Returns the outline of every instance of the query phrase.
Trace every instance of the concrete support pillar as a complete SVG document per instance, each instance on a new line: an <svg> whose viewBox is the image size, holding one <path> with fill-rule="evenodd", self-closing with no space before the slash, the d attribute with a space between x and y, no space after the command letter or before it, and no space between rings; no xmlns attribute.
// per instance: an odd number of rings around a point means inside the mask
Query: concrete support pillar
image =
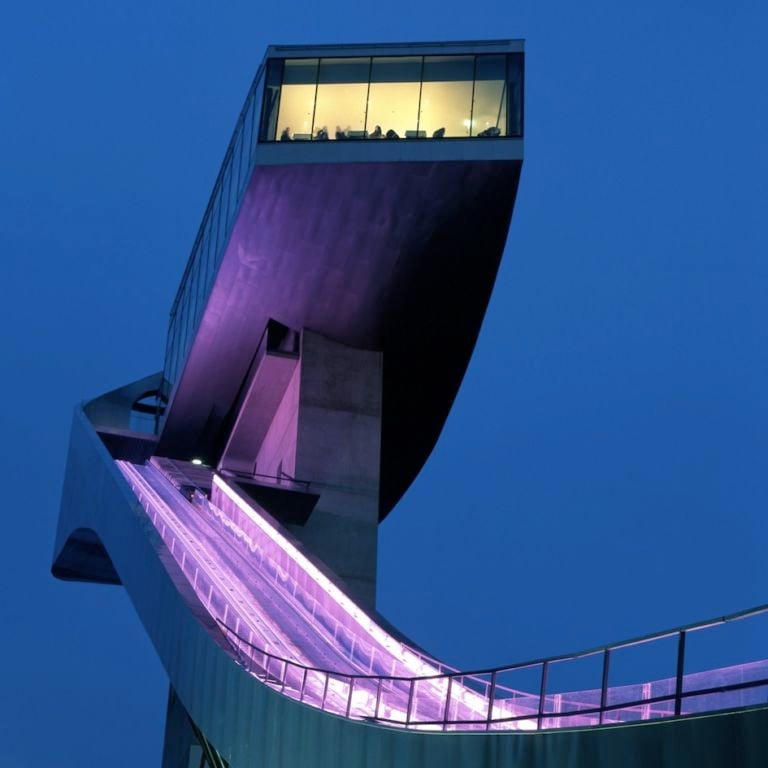
<svg viewBox="0 0 768 768"><path fill-rule="evenodd" d="M375 607L375 593L379 492L382 388L382 353L351 348L305 329L302 334L299 362L256 457L256 471L261 474L290 477L309 482L309 491L321 497L305 526L290 526L291 533L342 580L351 596L365 606Z"/></svg>
<svg viewBox="0 0 768 768"><path fill-rule="evenodd" d="M162 768L199 768L202 752L193 731L188 715L172 687L170 687L167 711L162 762Z"/></svg>

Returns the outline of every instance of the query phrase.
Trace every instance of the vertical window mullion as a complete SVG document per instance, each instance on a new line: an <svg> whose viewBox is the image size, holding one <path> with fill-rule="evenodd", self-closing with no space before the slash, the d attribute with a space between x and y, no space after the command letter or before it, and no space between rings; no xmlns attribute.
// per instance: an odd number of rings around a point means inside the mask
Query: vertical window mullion
<svg viewBox="0 0 768 768"><path fill-rule="evenodd" d="M416 135L417 140L419 136L420 125L421 119L421 102L423 89L424 75L424 61L425 57L421 55L421 65L419 83L419 94L417 114Z"/></svg>
<svg viewBox="0 0 768 768"><path fill-rule="evenodd" d="M236 196L239 197L241 168L242 160L242 151L245 128L245 112L240 125L240 130L238 138L235 144L235 150L233 154L233 164L237 167L237 172L235 184L235 188Z"/></svg>
<svg viewBox="0 0 768 768"><path fill-rule="evenodd" d="M368 133L368 111L370 95L372 72L372 58L374 57L369 57L369 62L368 77L365 108L364 126L363 124L364 135L367 139Z"/></svg>
<svg viewBox="0 0 768 768"><path fill-rule="evenodd" d="M517 53L518 65L519 83L518 87L519 95L519 122L517 135L521 137L524 135L525 104L524 100L525 88L525 56L521 53Z"/></svg>
<svg viewBox="0 0 768 768"><path fill-rule="evenodd" d="M252 94L247 113L246 129L243 137L244 145L241 160L243 167L243 177L241 180L241 184L244 189L248 182L252 156L258 136L259 127L256 122L257 118L257 104L259 100L257 94L257 89L255 89Z"/></svg>
<svg viewBox="0 0 768 768"><path fill-rule="evenodd" d="M277 119L280 113L280 109L282 98L282 93L284 85L285 75L286 69L284 60L282 63L282 70L280 78L280 86L278 90L277 98L274 106L275 114L275 129L273 134L269 140L273 141L277 140L278 123ZM264 102L266 105L266 98Z"/></svg>
<svg viewBox="0 0 768 768"><path fill-rule="evenodd" d="M251 104L249 108L251 113L251 129L250 134L247 138L248 144L247 167L250 169L255 143L260 130L260 124L257 125L256 106L257 101L255 89L252 95ZM266 88L266 72L265 70L263 88L265 95ZM262 105L267 101L264 94L262 97Z"/></svg>
<svg viewBox="0 0 768 768"><path fill-rule="evenodd" d="M230 167L229 162L225 162L224 171L221 178L221 196L220 217L223 218L222 244L222 248L225 246L228 226L229 200L229 182L228 177L230 173Z"/></svg>
<svg viewBox="0 0 768 768"><path fill-rule="evenodd" d="M284 59L268 59L265 66L261 90L262 96L260 105L256 94L259 89L254 88L253 109L253 119L254 123L253 134L256 141L271 142L277 139L277 120L279 115L286 70ZM251 145L249 157L249 167L256 148Z"/></svg>
<svg viewBox="0 0 768 768"><path fill-rule="evenodd" d="M497 125L501 115L500 116L503 101L506 97L506 117L505 136L509 136L512 117L512 110L513 106L511 99L511 90L509 86L510 76L510 54L505 54L505 77L502 95L502 99L500 100L499 113L497 120Z"/></svg>
<svg viewBox="0 0 768 768"><path fill-rule="evenodd" d="M310 129L310 140L314 140L315 132L314 128L318 95L319 81L320 67L322 62L322 58L318 58L317 61L316 68L315 89L313 103L312 119Z"/></svg>
<svg viewBox="0 0 768 768"><path fill-rule="evenodd" d="M214 259L217 260L219 248L220 228L220 190L217 190L217 196L214 200L211 211L212 225Z"/></svg>
<svg viewBox="0 0 768 768"><path fill-rule="evenodd" d="M470 103L469 134L470 138L474 136L474 128L473 124L476 81L477 75L477 63L478 57L476 54L473 58L472 94Z"/></svg>

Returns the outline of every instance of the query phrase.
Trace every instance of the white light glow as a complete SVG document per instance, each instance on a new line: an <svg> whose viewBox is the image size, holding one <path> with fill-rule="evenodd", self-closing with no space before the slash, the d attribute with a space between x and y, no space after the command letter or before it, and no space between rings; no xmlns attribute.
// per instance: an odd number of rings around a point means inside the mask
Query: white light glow
<svg viewBox="0 0 768 768"><path fill-rule="evenodd" d="M380 644L393 652L403 664L412 669L420 676L436 675L439 671L433 666L425 662L404 645L396 641L384 631L355 603L346 595L287 539L243 499L218 475L214 473L213 484L245 514L269 538L285 552L349 615L373 638Z"/></svg>

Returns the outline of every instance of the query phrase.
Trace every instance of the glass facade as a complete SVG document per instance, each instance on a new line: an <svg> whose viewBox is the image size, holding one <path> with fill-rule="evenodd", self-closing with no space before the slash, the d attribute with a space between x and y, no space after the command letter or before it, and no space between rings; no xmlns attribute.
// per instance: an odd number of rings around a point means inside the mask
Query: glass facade
<svg viewBox="0 0 768 768"><path fill-rule="evenodd" d="M177 380L195 335L238 210L255 161L254 151L259 123L264 65L259 68L250 89L225 155L192 249L182 280L171 310L164 367L164 375L167 387L172 387Z"/></svg>
<svg viewBox="0 0 768 768"><path fill-rule="evenodd" d="M522 137L523 57L521 53L500 54L280 59L269 59L262 120L261 141L300 141Z"/></svg>

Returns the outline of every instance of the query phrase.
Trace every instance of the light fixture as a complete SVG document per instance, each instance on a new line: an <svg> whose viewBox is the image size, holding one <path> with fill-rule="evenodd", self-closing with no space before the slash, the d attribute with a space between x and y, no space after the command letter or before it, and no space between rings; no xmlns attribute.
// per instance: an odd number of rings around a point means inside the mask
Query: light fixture
<svg viewBox="0 0 768 768"><path fill-rule="evenodd" d="M192 464L197 465L202 465L203 463L203 461L199 458L193 458L191 461Z"/></svg>

